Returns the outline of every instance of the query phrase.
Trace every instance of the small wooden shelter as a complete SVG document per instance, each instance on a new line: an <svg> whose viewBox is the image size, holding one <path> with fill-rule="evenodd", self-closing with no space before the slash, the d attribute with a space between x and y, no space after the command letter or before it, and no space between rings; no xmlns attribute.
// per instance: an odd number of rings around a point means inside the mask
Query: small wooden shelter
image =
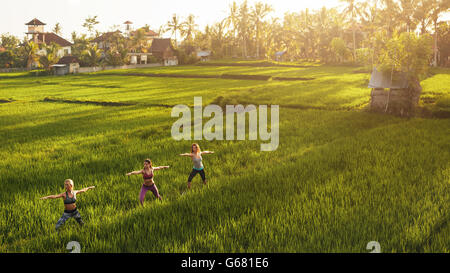
<svg viewBox="0 0 450 273"><path fill-rule="evenodd" d="M197 53L197 57L200 58L201 61L209 61L211 56L211 51L198 51Z"/></svg>
<svg viewBox="0 0 450 273"><path fill-rule="evenodd" d="M419 102L421 91L422 89L419 82L411 80L406 73L392 72L394 73L385 73L378 71L374 67L368 87L372 89L371 94L370 109L379 112L387 112L402 115L410 115Z"/></svg>
<svg viewBox="0 0 450 273"><path fill-rule="evenodd" d="M151 46L150 51L152 55L160 59L162 59L165 66L177 65L178 64L178 60L175 54L175 50L171 42L171 39L167 38L168 39L163 39L157 38L159 39L154 39Z"/></svg>
<svg viewBox="0 0 450 273"><path fill-rule="evenodd" d="M78 58L74 56L65 56L58 61L58 63L52 66L54 68L55 74L56 75L60 75L73 74L78 73L80 65L79 64L80 62Z"/></svg>

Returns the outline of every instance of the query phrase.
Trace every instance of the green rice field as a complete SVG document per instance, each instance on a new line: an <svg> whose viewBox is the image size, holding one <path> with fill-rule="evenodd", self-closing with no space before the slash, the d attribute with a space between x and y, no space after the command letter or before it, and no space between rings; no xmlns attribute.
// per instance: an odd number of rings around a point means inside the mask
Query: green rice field
<svg viewBox="0 0 450 273"><path fill-rule="evenodd" d="M365 247L369 241L379 241L382 252L450 252L450 119L427 117L404 118L366 111L370 98L369 73L362 73L360 67L315 65L292 67L216 66L186 66L120 70L64 76L31 76L27 73L0 74L0 252L65 252L68 241L79 241L83 252L201 252L370 252ZM171 117L172 106L179 104L193 106L195 96L201 96L204 104L280 105L279 148L272 152L259 151L262 140L187 140L175 141L171 135L171 126L178 119ZM421 83L423 90L420 107L436 111L450 112L450 69L435 69ZM94 184L95 189L78 196L77 206L86 224L82 228L71 218L58 233L54 227L64 210L62 200L39 200L41 196L63 193L66 178L72 178L77 190ZM170 165L169 169L156 171L154 180L164 201L157 201L149 191L143 208L138 199L142 176L125 176L127 172L142 169L144 158L151 158L154 166ZM208 185L203 185L199 176L194 178L191 191L187 192L187 179L192 167L191 159L178 155L189 152L192 142L199 142L200 148L216 152L203 156ZM211 75L264 75L280 77L305 77L313 79L288 81L134 76L133 73L146 74Z"/></svg>

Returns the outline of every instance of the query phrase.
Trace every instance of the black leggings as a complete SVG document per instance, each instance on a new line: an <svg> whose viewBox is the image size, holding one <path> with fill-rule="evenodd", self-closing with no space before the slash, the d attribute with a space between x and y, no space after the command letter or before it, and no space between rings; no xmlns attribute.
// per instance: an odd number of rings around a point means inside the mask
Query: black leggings
<svg viewBox="0 0 450 273"><path fill-rule="evenodd" d="M197 173L199 173L203 181L205 181L206 180L205 175L204 169L200 170L198 170L192 169L192 171L189 176L188 181L190 183L194 177L195 177Z"/></svg>

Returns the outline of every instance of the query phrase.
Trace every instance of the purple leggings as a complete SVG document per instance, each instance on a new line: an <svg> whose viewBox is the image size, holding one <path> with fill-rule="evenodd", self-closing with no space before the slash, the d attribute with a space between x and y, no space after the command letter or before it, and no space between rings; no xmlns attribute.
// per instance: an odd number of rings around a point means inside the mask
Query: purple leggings
<svg viewBox="0 0 450 273"><path fill-rule="evenodd" d="M161 198L159 194L158 190L155 184L154 184L151 186L147 186L143 184L141 188L140 195L139 197L141 205L143 205L145 197L146 194L148 190L152 191L155 197L161 200Z"/></svg>

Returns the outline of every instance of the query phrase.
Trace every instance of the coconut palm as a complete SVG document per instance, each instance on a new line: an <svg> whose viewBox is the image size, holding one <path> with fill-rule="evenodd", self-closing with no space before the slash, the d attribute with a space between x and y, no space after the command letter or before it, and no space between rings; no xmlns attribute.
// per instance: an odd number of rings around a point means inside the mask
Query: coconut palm
<svg viewBox="0 0 450 273"><path fill-rule="evenodd" d="M244 58L248 57L247 56L247 40L250 35L249 34L250 26L250 22L249 18L250 16L250 12L248 6L247 0L245 0L241 5L239 9L238 33L240 37L242 40L242 53Z"/></svg>
<svg viewBox="0 0 450 273"><path fill-rule="evenodd" d="M430 0L430 4L431 8L430 18L433 23L434 29L434 58L433 65L437 67L437 52L438 54L437 44L438 20L441 14L442 13L450 8L450 1L448 0Z"/></svg>
<svg viewBox="0 0 450 273"><path fill-rule="evenodd" d="M266 17L269 13L273 11L273 9L270 5L261 3L262 2L257 2L251 12L250 17L256 29L256 57L259 58L260 44L260 37L261 27L264 17Z"/></svg>
<svg viewBox="0 0 450 273"><path fill-rule="evenodd" d="M392 37L392 35L394 32L395 27L398 23L398 20L395 18L399 18L400 10L400 9L397 2L393 0L382 0L382 5L383 3L384 8L379 12L382 19L383 23L386 28L388 35L388 37Z"/></svg>
<svg viewBox="0 0 450 273"><path fill-rule="evenodd" d="M208 30L211 38L211 49L215 52L217 56L222 57L224 53L224 41L226 37L225 36L225 24L226 26L225 20L222 20L222 21L215 24Z"/></svg>
<svg viewBox="0 0 450 273"><path fill-rule="evenodd" d="M97 66L100 64L101 56L102 56L100 48L99 50L96 44L94 45L89 45L85 51L83 53L82 58L84 62L90 66Z"/></svg>
<svg viewBox="0 0 450 273"><path fill-rule="evenodd" d="M186 18L188 19L182 23L182 27L180 29L180 34L185 37L185 40L190 41L192 40L192 37L195 32L195 31L198 26L195 22L195 16L191 14Z"/></svg>
<svg viewBox="0 0 450 273"><path fill-rule="evenodd" d="M359 3L355 0L339 0L347 5L343 11L343 15L348 18L349 16L350 18L350 22L352 26L353 44L353 60L356 61L356 21L357 17L361 14L361 7Z"/></svg>
<svg viewBox="0 0 450 273"><path fill-rule="evenodd" d="M172 35L175 35L175 46L177 46L177 32L179 32L182 28L182 23L180 22L180 18L175 14L173 14L171 21L168 21L167 23L167 27L166 32L168 31L172 31Z"/></svg>
<svg viewBox="0 0 450 273"><path fill-rule="evenodd" d="M32 65L35 64L39 65L39 56L37 53L39 49L39 48L38 44L37 44L32 41L28 41L26 40L23 45L22 49L24 60L25 58L27 68L31 68Z"/></svg>
<svg viewBox="0 0 450 273"><path fill-rule="evenodd" d="M414 16L415 10L417 10L418 4L418 0L400 0L399 2L400 10L399 19L404 22L406 29L407 32L414 32L415 29L417 25L416 20Z"/></svg>
<svg viewBox="0 0 450 273"><path fill-rule="evenodd" d="M39 61L43 68L48 71L52 69L52 65L56 64L59 60L58 52L60 48L57 44L52 43L49 45L43 45L43 50L47 53L44 55L40 56Z"/></svg>
<svg viewBox="0 0 450 273"><path fill-rule="evenodd" d="M225 27L229 29L229 30L232 34L232 45L233 49L236 47L236 39L237 35L236 34L238 30L239 14L239 8L236 2L234 0L233 2L229 7L229 13L228 17L225 18ZM234 55L234 50L231 54Z"/></svg>
<svg viewBox="0 0 450 273"><path fill-rule="evenodd" d="M421 0L418 2L418 6L414 13L414 17L420 25L420 32L423 36L427 31L428 26L432 23L430 16L431 18L432 6L428 3L430 3L430 0Z"/></svg>

